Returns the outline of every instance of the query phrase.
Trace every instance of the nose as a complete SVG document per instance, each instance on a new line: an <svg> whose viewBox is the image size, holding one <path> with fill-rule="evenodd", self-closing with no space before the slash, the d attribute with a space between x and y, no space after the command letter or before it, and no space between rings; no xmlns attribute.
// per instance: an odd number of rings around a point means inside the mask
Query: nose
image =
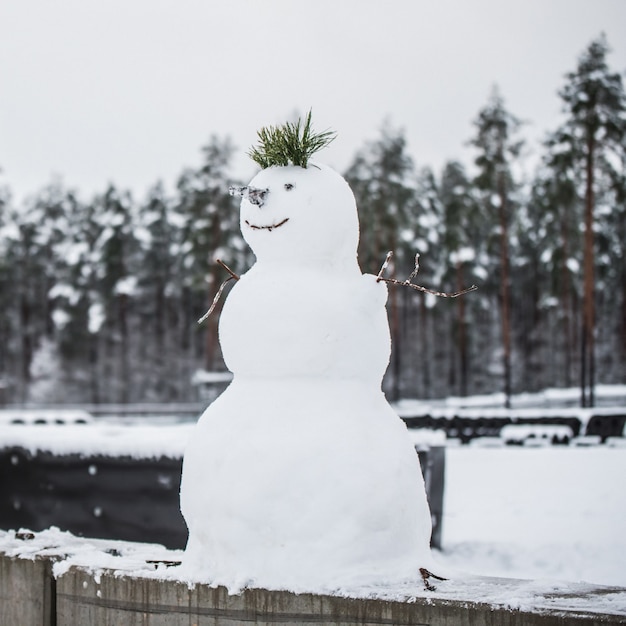
<svg viewBox="0 0 626 626"><path fill-rule="evenodd" d="M239 196L246 199L251 203L261 208L265 202L269 189L261 189L249 186L241 187L230 186L229 189L229 194L233 196Z"/></svg>

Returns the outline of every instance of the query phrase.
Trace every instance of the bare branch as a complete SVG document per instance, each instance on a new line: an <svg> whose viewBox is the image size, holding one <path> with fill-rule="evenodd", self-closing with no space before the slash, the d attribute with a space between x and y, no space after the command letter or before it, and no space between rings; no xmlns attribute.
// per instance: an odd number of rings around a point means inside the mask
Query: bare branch
<svg viewBox="0 0 626 626"><path fill-rule="evenodd" d="M391 284L409 287L418 291L431 294L439 297L454 298L476 290L478 288L475 284L468 288L452 293L435 291L413 283L410 281L415 277L419 271L419 252L415 258L415 267L407 280L402 281L395 279L385 278L383 275L393 255L393 252L388 252L385 260L377 276L377 282L383 281Z"/></svg>
<svg viewBox="0 0 626 626"><path fill-rule="evenodd" d="M381 280L385 280L383 278L383 274L385 270L386 270L393 255L393 251L389 251L386 256L386 258L377 276L377 282Z"/></svg>
<svg viewBox="0 0 626 626"><path fill-rule="evenodd" d="M230 275L220 286L217 292L209 309L197 322L198 324L202 324L211 314L214 310L228 282L232 280L239 280L239 276L234 272L224 263L220 260L216 258L216 263L225 269Z"/></svg>
<svg viewBox="0 0 626 626"><path fill-rule="evenodd" d="M419 271L419 260L420 254L416 252L415 259L415 265L414 269L407 280L410 281L417 276L417 275Z"/></svg>
<svg viewBox="0 0 626 626"><path fill-rule="evenodd" d="M220 265L222 267L230 274L233 279L238 280L239 280L239 276L234 272L223 262L219 259L216 259L216 263Z"/></svg>

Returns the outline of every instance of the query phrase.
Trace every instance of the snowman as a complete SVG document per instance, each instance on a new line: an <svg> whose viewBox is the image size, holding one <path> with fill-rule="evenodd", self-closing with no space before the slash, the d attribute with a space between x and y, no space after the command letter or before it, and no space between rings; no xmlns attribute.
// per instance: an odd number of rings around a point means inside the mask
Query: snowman
<svg viewBox="0 0 626 626"><path fill-rule="evenodd" d="M387 286L374 275L362 274L356 261L359 230L355 199L346 181L328 166L309 161L309 156L332 138L332 133L313 134L309 114L302 128L299 123L260 131L260 146L250 154L263 168L246 187L233 190L241 196L240 224L243 237L255 254L256 262L235 284L225 302L219 323L219 336L225 362L234 376L231 385L203 413L185 452L181 486L181 509L190 533L181 568L187 578L239 590L247 586L298 591L322 591L357 586L421 582L425 570L432 567L430 548L431 520L418 458L404 424L384 398L380 385L390 357L390 336L386 312Z"/></svg>

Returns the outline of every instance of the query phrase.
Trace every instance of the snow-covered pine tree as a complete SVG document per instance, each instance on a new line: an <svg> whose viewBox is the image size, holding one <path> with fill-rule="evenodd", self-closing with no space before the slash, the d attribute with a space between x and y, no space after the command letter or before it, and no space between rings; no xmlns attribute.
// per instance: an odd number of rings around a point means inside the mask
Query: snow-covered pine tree
<svg viewBox="0 0 626 626"><path fill-rule="evenodd" d="M513 207L514 199L513 194L516 184L513 172L513 165L520 155L523 142L515 138L522 122L506 109L504 101L497 88L494 89L486 105L481 109L475 122L476 134L471 142L478 152L475 162L478 169L475 183L481 194L483 207L492 219L497 240L498 255L499 259L497 267L499 275L500 291L500 305L502 329L502 356L505 402L509 407L512 390L512 359L511 321L510 232L511 222L514 215Z"/></svg>
<svg viewBox="0 0 626 626"><path fill-rule="evenodd" d="M466 284L477 282L483 283L487 273L481 270L481 261L484 256L480 251L485 241L486 224L464 166L459 161L449 161L444 166L439 187L439 196L443 215L441 244L445 261L443 279L445 283L454 285L457 290L463 289ZM452 320L452 326L450 334L454 339L449 357L449 368L447 377L450 393L461 396L466 396L470 388L470 373L481 369L478 361L475 367L471 365L471 346L469 329L470 323L474 329L478 320L470 320L470 313L473 304L477 303L487 295L483 293L477 295L476 303L460 297L455 301L456 314Z"/></svg>
<svg viewBox="0 0 626 626"><path fill-rule="evenodd" d="M583 260L583 308L581 338L581 406L593 406L595 402L594 390L596 375L596 272L598 268L596 257L597 241L594 231L597 224L597 211L602 204L602 196L615 180L619 179L619 169L623 168L626 131L626 99L621 74L610 71L606 59L609 49L606 37L602 35L591 43L579 59L576 69L566 75L566 83L559 93L562 100L565 120L558 132L560 142L568 147L577 171L584 183L584 211L583 215L584 231ZM607 213L611 214L611 207L607 205Z"/></svg>
<svg viewBox="0 0 626 626"><path fill-rule="evenodd" d="M520 245L527 257L532 257L534 263L538 265L538 283L543 343L540 361L550 385L569 387L573 386L576 367L576 334L580 300L577 278L581 266L582 250L579 229L581 197L578 192L573 157L568 148L563 149L558 133L549 136L544 145L545 153L533 180L526 209L531 228L520 229Z"/></svg>
<svg viewBox="0 0 626 626"><path fill-rule="evenodd" d="M179 229L179 265L177 269L181 303L181 347L186 356L186 375L190 379L192 371L199 367L211 370L221 365L217 328L218 314L212 316L205 325L197 326L196 321L209 307L223 279L222 270L214 261L218 258L240 273L247 265L246 261L250 254L240 234L236 200L228 193L229 184L228 171L234 150L231 139L213 136L203 150L203 161L198 169L187 168L179 178L174 208Z"/></svg>
<svg viewBox="0 0 626 626"><path fill-rule="evenodd" d="M176 273L177 260L180 252L178 227L173 207L173 200L166 194L163 183L159 181L149 189L146 200L138 206L135 234L138 241L141 262L137 268L138 299L136 313L141 321L142 336L137 350L139 378L136 383L136 393L141 397L151 401L177 401L176 384L171 375L176 369L178 343L175 339L179 292Z"/></svg>
<svg viewBox="0 0 626 626"><path fill-rule="evenodd" d="M131 368L130 320L132 316L131 310L136 294L136 274L138 245L134 232L136 223L134 203L129 193L121 191L110 184L105 193L96 199L97 219L100 229L95 245L95 252L98 256L97 269L97 287L104 309L103 339L104 377L114 391L114 401L125 403L130 400L134 374Z"/></svg>
<svg viewBox="0 0 626 626"><path fill-rule="evenodd" d="M392 271L393 276L396 267L412 268L416 250L406 251L415 240L416 222L416 176L413 161L408 153L404 131L392 128L389 123L384 123L378 139L368 142L358 152L344 175L355 196L359 213L360 233L358 256L362 271L376 274L388 251L394 251L395 259ZM391 398L397 398L400 392L400 379L403 366L402 350L406 343L401 335L401 295L395 290L391 290L389 298L389 319L392 336L392 347L391 366L385 379L385 386Z"/></svg>

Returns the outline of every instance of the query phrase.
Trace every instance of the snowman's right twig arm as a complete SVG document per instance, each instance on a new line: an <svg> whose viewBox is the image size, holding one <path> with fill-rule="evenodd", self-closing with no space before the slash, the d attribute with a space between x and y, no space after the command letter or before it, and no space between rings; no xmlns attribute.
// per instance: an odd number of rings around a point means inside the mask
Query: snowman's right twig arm
<svg viewBox="0 0 626 626"><path fill-rule="evenodd" d="M222 294L225 287L230 280L239 280L239 276L234 272L224 263L218 259L215 261L231 275L220 286L217 292L209 309L197 322L199 324L203 323L211 314L215 308Z"/></svg>

